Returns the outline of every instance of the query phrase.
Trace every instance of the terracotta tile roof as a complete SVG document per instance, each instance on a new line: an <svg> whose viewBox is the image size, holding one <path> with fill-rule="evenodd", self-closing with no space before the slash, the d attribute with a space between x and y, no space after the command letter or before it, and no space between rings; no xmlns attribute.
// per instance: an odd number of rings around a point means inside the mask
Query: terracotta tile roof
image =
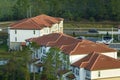
<svg viewBox="0 0 120 80"><path fill-rule="evenodd" d="M74 37L64 34L61 34L61 35L57 40L53 42L50 42L46 45L53 47L59 47L59 48L63 46L64 45L68 45L79 42L81 41L79 39L75 39Z"/></svg>
<svg viewBox="0 0 120 80"><path fill-rule="evenodd" d="M73 44L67 46L63 46L61 49L64 53L72 55L81 54L88 54L95 51L96 52L101 52L99 53L103 52L101 53L108 52L113 52L117 51L113 49L108 47L109 46L104 46L103 44L95 43L87 40L83 40L83 41Z"/></svg>
<svg viewBox="0 0 120 80"><path fill-rule="evenodd" d="M10 25L10 28L13 29L31 29L29 30L33 29L40 30L45 27L51 27L53 24L58 23L63 20L62 18L58 18L49 16L44 14L34 17L26 19L21 20Z"/></svg>
<svg viewBox="0 0 120 80"><path fill-rule="evenodd" d="M72 66L79 67L80 68L84 68L88 70L99 70L112 69L120 68L120 61L111 57L101 54L97 53L94 52L94 53L89 54L85 57L72 64Z"/></svg>
<svg viewBox="0 0 120 80"><path fill-rule="evenodd" d="M34 42L35 42L39 45L47 45L48 42L56 41L61 35L61 33L52 33L47 35L46 35L35 38L26 39L29 41Z"/></svg>
<svg viewBox="0 0 120 80"><path fill-rule="evenodd" d="M35 42L40 45L43 45L53 47L58 47L59 48L63 46L64 45L68 45L79 42L80 41L82 40L76 39L75 38L62 33L50 33L52 34L45 35L40 37L27 39L28 41Z"/></svg>

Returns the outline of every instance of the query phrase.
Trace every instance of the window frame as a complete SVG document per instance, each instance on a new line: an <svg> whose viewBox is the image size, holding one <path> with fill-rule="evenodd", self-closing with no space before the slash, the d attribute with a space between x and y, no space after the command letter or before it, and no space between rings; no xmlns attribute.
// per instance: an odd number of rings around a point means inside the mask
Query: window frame
<svg viewBox="0 0 120 80"><path fill-rule="evenodd" d="M17 34L17 30L15 28L15 34Z"/></svg>

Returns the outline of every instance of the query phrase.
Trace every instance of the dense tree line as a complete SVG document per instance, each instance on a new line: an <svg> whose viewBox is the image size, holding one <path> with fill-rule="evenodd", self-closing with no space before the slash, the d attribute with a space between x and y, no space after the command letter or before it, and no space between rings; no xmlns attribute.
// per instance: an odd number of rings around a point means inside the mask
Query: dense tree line
<svg viewBox="0 0 120 80"><path fill-rule="evenodd" d="M69 20L79 21L83 19L87 19L91 21L111 20L115 21L119 21L120 19L120 0L0 0L0 19L1 21L8 20L18 20L24 18L35 16L41 14L47 14L53 16L57 16L65 18L65 20L71 21Z"/></svg>

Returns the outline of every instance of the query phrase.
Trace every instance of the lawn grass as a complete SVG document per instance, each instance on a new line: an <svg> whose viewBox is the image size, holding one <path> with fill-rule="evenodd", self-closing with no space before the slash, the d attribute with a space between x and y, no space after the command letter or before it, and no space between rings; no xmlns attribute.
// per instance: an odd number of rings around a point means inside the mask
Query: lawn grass
<svg viewBox="0 0 120 80"><path fill-rule="evenodd" d="M10 24L16 21L6 21L4 22L0 22L0 27L5 28L5 27L9 27Z"/></svg>

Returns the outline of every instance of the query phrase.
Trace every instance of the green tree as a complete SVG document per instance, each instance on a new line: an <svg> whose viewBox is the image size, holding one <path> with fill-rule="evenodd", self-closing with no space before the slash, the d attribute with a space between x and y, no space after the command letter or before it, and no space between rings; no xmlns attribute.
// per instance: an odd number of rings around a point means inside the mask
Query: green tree
<svg viewBox="0 0 120 80"><path fill-rule="evenodd" d="M45 62L44 63L44 67L43 65L44 69L43 74L47 79L48 80L56 80L57 78L57 74L59 69L61 69L62 64L62 60L60 60L60 50L59 49L54 47L55 48L51 48L49 52L48 51L47 56L44 60Z"/></svg>
<svg viewBox="0 0 120 80"><path fill-rule="evenodd" d="M28 14L27 12L30 6L30 4L29 0L17 0L16 4L13 6L13 10L14 16L13 14L14 18L14 19L18 19L27 18Z"/></svg>
<svg viewBox="0 0 120 80"><path fill-rule="evenodd" d="M31 53L30 49L29 51L27 47L25 50L24 48L24 50L19 52L17 51L10 53L10 57L8 59L8 63L5 65L4 66L2 69L3 72L1 76L2 76L2 79L0 80L30 80L30 75L28 70L28 66L27 66L29 63L31 58L30 57Z"/></svg>
<svg viewBox="0 0 120 80"><path fill-rule="evenodd" d="M33 54L35 58L36 51L41 47L37 44L38 43L33 42L30 44L30 45L32 49L32 56ZM34 72L35 68L34 66L33 68L33 80L36 80L35 70Z"/></svg>

